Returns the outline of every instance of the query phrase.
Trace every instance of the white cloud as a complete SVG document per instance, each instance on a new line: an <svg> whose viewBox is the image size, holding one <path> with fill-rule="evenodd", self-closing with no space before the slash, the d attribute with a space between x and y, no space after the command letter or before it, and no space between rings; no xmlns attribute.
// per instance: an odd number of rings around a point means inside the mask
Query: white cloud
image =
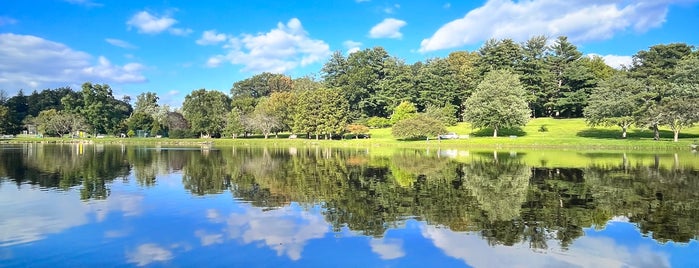
<svg viewBox="0 0 699 268"><path fill-rule="evenodd" d="M131 263L135 263L139 266L144 266L154 262L162 262L167 261L173 258L172 252L156 244L149 243L140 245L135 251L127 252L127 260Z"/></svg>
<svg viewBox="0 0 699 268"><path fill-rule="evenodd" d="M15 24L18 22L17 20L10 17L4 16L0 16L0 26L6 25L10 25Z"/></svg>
<svg viewBox="0 0 699 268"><path fill-rule="evenodd" d="M292 260L297 260L301 259L301 255L304 247L310 240L323 238L330 230L330 226L321 214L304 211L299 211L298 208L288 207L267 211L257 207L249 207L245 213L234 213L229 216L227 220L227 232L230 238L241 239L245 244L254 243L260 243L276 251L279 256L285 255Z"/></svg>
<svg viewBox="0 0 699 268"><path fill-rule="evenodd" d="M394 4L393 6L385 7L383 11L387 14L392 14L396 12L396 10L400 8L400 5L398 4Z"/></svg>
<svg viewBox="0 0 699 268"><path fill-rule="evenodd" d="M484 41L490 38L511 38L517 41L524 41L532 35L542 34L550 36L567 35L571 41L583 41L609 39L619 32L626 31L632 29L638 32L643 32L651 28L658 27L664 23L669 5L685 0L673 0L665 1L645 0L635 1L613 0L570 1L562 0L535 0L523 1L501 0L489 0L481 7L471 10L462 18L454 20L442 26L429 38L423 40L419 51L424 52L457 47Z"/></svg>
<svg viewBox="0 0 699 268"><path fill-rule="evenodd" d="M567 249L561 248L558 240L552 238L547 240L548 249L537 251L530 249L527 241L511 246L496 245L492 246L477 233L461 233L438 227L423 225L421 229L424 237L430 240L447 255L462 260L470 266L475 267L669 267L669 257L661 253L655 252L642 245L634 248L624 245L617 244L614 240L604 237L594 237L584 236L579 238ZM555 237L554 233L549 236Z"/></svg>
<svg viewBox="0 0 699 268"><path fill-rule="evenodd" d="M91 0L65 0L65 2L72 4L85 6L86 7L99 7L103 6L103 4L95 2Z"/></svg>
<svg viewBox="0 0 699 268"><path fill-rule="evenodd" d="M346 48L347 54L350 54L359 51L363 43L350 40L348 40L343 42L343 46Z"/></svg>
<svg viewBox="0 0 699 268"><path fill-rule="evenodd" d="M404 21L392 18L388 18L371 28L369 35L372 38L396 38L394 39L402 38L402 33L400 32L400 28L408 24Z"/></svg>
<svg viewBox="0 0 699 268"><path fill-rule="evenodd" d="M227 36L225 34L219 33L218 33L214 30L208 30L203 32L202 36L200 39L196 40L196 43L200 45L214 45L223 42L227 40Z"/></svg>
<svg viewBox="0 0 699 268"><path fill-rule="evenodd" d="M370 242L370 246L373 252L377 253L382 260L387 260L399 258L405 256L405 253L402 248L402 240L398 239L390 239L384 238L382 239L372 239Z"/></svg>
<svg viewBox="0 0 699 268"><path fill-rule="evenodd" d="M444 9L448 9L451 8L451 3L448 2L444 4L443 7Z"/></svg>
<svg viewBox="0 0 699 268"><path fill-rule="evenodd" d="M160 17L153 15L146 11L141 11L132 16L127 22L127 26L128 25L137 29L139 33L152 34L157 34L167 30L170 34L184 36L189 34L193 31L191 29L177 28L171 27L179 22L173 18L169 15L164 15Z"/></svg>
<svg viewBox="0 0 699 268"><path fill-rule="evenodd" d="M599 56L604 60L606 64L612 67L612 68L619 69L623 68L624 66L628 67L631 66L632 62L632 56L614 55L604 55L590 54L587 56L591 56L595 55Z"/></svg>
<svg viewBox="0 0 699 268"><path fill-rule="evenodd" d="M206 246L223 243L223 234L210 234L208 233L204 230L198 230L196 231L195 232L195 236L199 238L202 246Z"/></svg>
<svg viewBox="0 0 699 268"><path fill-rule="evenodd" d="M223 47L228 53L213 56L208 59L207 66L215 67L226 61L235 64L244 65L243 71L254 72L268 72L283 73L300 66L304 66L321 61L330 55L329 45L321 40L311 39L305 31L297 18L293 18L285 24L279 22L276 28L266 33L260 33L255 35L244 34L239 37L230 37Z"/></svg>
<svg viewBox="0 0 699 268"><path fill-rule="evenodd" d="M105 200L85 202L80 200L76 193L41 191L34 189L29 185L23 185L19 187L0 187L0 203L5 204L14 202L25 204L43 203L40 208L28 210L23 206L6 206L2 212L13 217L0 217L0 240L0 248L7 246L21 244L41 240L51 234L61 233L65 230L93 222L103 221L109 213L122 212L124 216L140 215L143 196L135 195L126 195L115 193ZM44 202L49 199L52 202ZM12 230L11 232L3 230Z"/></svg>
<svg viewBox="0 0 699 268"><path fill-rule="evenodd" d="M81 84L88 81L111 83L136 83L145 82L146 78L140 73L145 67L138 63L128 63L122 66L112 64L107 58L100 55L95 63L92 56L84 52L74 50L64 44L43 39L35 36L7 33L0 35L0 80L0 88L15 89L39 89L50 87L64 86L68 84Z"/></svg>
<svg viewBox="0 0 699 268"><path fill-rule="evenodd" d="M126 41L120 40L121 39L106 38L105 41L110 44L119 47L129 49L133 49L138 48Z"/></svg>

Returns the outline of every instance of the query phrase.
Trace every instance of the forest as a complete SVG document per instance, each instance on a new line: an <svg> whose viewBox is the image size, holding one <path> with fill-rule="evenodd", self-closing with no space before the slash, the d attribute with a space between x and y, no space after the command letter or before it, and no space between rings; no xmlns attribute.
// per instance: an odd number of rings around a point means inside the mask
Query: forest
<svg viewBox="0 0 699 268"><path fill-rule="evenodd" d="M292 78L283 74L261 73L233 83L229 91L194 89L177 109L158 103L159 97L154 92L144 92L132 99L129 95L117 99L109 85L86 82L79 91L66 87L33 92L27 96L22 89L14 96L7 96L4 90L0 90L0 134L39 133L50 136L63 136L83 132L89 135L159 136L174 138L205 137L246 137L253 134L267 137L281 133L293 133L310 138L338 138L345 134L360 135L368 132L369 128L393 127L392 133L398 139L414 139L435 136L445 132L445 126L467 121L477 128L490 128L497 137L498 130L515 128L525 125L529 119L540 117L569 118L584 118L590 126L618 126L625 138L627 129L632 126L654 130L656 140L660 126L673 130L675 141L681 130L699 122L699 52L694 46L682 43L661 44L636 52L631 65L618 69L608 66L600 56L585 55L563 35L551 41L546 36L535 36L520 44L510 39L489 39L476 51L455 51L443 58L433 58L409 64L391 55L380 46L345 55L336 51L323 65L319 78L311 76Z"/></svg>

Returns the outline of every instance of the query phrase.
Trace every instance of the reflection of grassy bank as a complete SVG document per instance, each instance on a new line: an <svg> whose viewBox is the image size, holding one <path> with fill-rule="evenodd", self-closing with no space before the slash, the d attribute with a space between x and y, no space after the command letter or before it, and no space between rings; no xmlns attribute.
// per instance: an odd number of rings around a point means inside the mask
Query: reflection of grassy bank
<svg viewBox="0 0 699 268"><path fill-rule="evenodd" d="M486 129L472 129L469 124L463 123L447 129L460 135L469 135L469 139L447 140L439 141L435 140L425 141L399 141L392 137L390 128L378 129L371 130L372 139L332 140L299 139L277 138L264 139L260 137L232 139L184 139L124 138L78 139L43 138L20 138L0 140L5 143L41 142L50 143L88 142L101 143L134 144L157 144L190 145L213 143L217 145L270 146L308 146L353 147L452 148L564 148L577 149L584 148L605 149L637 149L642 150L689 149L694 140L699 140L699 126L683 130L677 143L671 141L672 134L666 129L661 129L661 141L654 141L652 131L645 129L630 129L627 139L618 138L621 134L620 128L611 127L607 128L602 127L592 128L586 126L583 119L562 119L540 118L531 120L524 128L510 131L506 130L501 131L502 137L494 138L490 137L490 131Z"/></svg>

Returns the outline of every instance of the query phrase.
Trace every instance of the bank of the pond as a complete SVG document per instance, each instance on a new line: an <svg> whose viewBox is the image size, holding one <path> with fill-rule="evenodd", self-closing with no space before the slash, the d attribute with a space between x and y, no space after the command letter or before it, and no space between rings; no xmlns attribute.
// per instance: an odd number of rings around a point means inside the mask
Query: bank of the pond
<svg viewBox="0 0 699 268"><path fill-rule="evenodd" d="M473 129L469 124L463 123L448 128L448 131L458 134L462 138L447 140L416 140L410 141L396 140L391 134L391 128L375 129L370 130L371 138L364 139L329 140L317 139L289 139L287 135L280 135L278 139L271 135L267 140L261 137L248 138L194 139L140 138L116 138L112 137L85 139L20 137L0 140L0 143L76 143L180 145L289 146L359 147L418 148L500 148L603 149L660 150L689 150L696 145L699 138L699 127L688 128L682 131L678 142L672 142L672 132L667 129L661 129L661 140L657 141L653 140L653 132L647 129L629 129L627 139L621 139L621 129L612 127L589 128L582 119L562 119L540 118L531 120L525 127L515 130L503 130L500 137L490 137L490 129Z"/></svg>

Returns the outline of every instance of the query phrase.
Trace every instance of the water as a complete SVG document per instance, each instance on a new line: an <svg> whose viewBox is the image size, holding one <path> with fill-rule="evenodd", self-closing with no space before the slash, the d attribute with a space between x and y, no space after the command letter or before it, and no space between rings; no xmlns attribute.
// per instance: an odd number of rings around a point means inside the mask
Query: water
<svg viewBox="0 0 699 268"><path fill-rule="evenodd" d="M699 156L690 152L635 153L631 152L515 151L422 150L299 148L170 147L102 145L52 145L29 144L0 146L0 267L93 267L97 266L214 267L515 267L698 267L699 201Z"/></svg>

